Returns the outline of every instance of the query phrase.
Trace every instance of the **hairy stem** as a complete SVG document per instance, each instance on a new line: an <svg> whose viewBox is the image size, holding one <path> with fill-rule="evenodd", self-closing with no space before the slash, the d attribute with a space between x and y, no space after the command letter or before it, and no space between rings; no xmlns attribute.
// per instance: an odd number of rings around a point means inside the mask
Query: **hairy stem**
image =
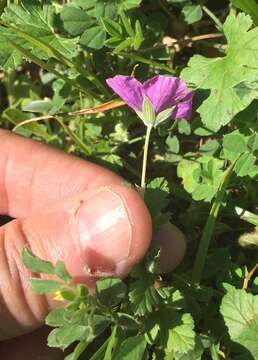
<svg viewBox="0 0 258 360"><path fill-rule="evenodd" d="M141 183L141 187L143 195L144 195L145 190L146 186L146 176L147 166L148 154L149 144L152 127L153 126L147 126L147 128L144 147L143 161L142 170Z"/></svg>
<svg viewBox="0 0 258 360"><path fill-rule="evenodd" d="M221 205L224 198L225 192L236 163L239 158L242 154L234 160L225 172L216 196L210 211L207 221L203 230L202 236L199 245L193 268L192 281L193 284L199 284L202 277L203 272L209 246L216 222Z"/></svg>

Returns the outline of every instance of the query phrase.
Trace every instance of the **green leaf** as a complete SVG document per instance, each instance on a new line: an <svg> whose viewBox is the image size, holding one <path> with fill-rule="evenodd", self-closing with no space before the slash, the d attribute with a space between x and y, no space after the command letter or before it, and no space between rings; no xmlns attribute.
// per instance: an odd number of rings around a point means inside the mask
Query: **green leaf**
<svg viewBox="0 0 258 360"><path fill-rule="evenodd" d="M123 24L128 35L133 38L135 37L135 33L133 28L131 22L130 18L128 17L127 16L124 12L125 11L120 11L120 16Z"/></svg>
<svg viewBox="0 0 258 360"><path fill-rule="evenodd" d="M91 12L92 8L94 10L95 7L98 1L99 0L74 0L72 1L73 5L74 5L83 9L87 10L87 12Z"/></svg>
<svg viewBox="0 0 258 360"><path fill-rule="evenodd" d="M112 48L119 46L121 43L121 38L119 37L120 38L116 37L112 37L106 40L105 41L105 46Z"/></svg>
<svg viewBox="0 0 258 360"><path fill-rule="evenodd" d="M182 10L182 12L184 16L184 20L185 20L187 24L191 24L196 22L200 20L201 19L203 14L202 9L200 5L185 5Z"/></svg>
<svg viewBox="0 0 258 360"><path fill-rule="evenodd" d="M30 3L29 5L27 2L26 9L24 5L16 5L12 4L7 8L2 16L3 21L7 25L8 29L0 27L0 39L3 35L8 42L8 38L13 39L13 41L24 47L40 58L47 59L52 56L55 57L53 52L58 52L67 58L72 58L77 54L76 47L77 40L64 38L61 37L54 32L54 7L51 5L44 5L42 6L38 3L34 4Z"/></svg>
<svg viewBox="0 0 258 360"><path fill-rule="evenodd" d="M138 7L141 4L142 0L122 0L120 4L119 5L119 11L124 10L130 10L130 9Z"/></svg>
<svg viewBox="0 0 258 360"><path fill-rule="evenodd" d="M168 136L166 140L166 143L169 149L167 150L170 152L178 154L180 150L180 146L179 141L177 137L178 136Z"/></svg>
<svg viewBox="0 0 258 360"><path fill-rule="evenodd" d="M254 134L249 137L247 145L248 145L249 149L253 152L257 150L258 150L258 133L256 133Z"/></svg>
<svg viewBox="0 0 258 360"><path fill-rule="evenodd" d="M90 27L97 22L96 21L96 20L91 18L86 12L78 8L71 6L68 5L63 7L61 12L60 15L60 19L63 27L69 34L74 36L82 34L86 29Z"/></svg>
<svg viewBox="0 0 258 360"><path fill-rule="evenodd" d="M115 0L104 1L102 0L97 0L96 2L94 15L99 21L102 17L114 19L116 17L117 13L117 1Z"/></svg>
<svg viewBox="0 0 258 360"><path fill-rule="evenodd" d="M230 336L233 341L238 343L247 348L254 358L254 359L258 359L258 343L257 339L258 329L258 297L248 293L244 290L237 289L231 288L223 298L220 309L222 315L229 331Z"/></svg>
<svg viewBox="0 0 258 360"><path fill-rule="evenodd" d="M122 27L116 22L111 19L105 18L101 18L101 21L107 33L111 36L117 38L121 38L122 34Z"/></svg>
<svg viewBox="0 0 258 360"><path fill-rule="evenodd" d="M160 178L156 178L154 179L149 183L147 188L145 192L145 202L153 218L160 214L161 210L163 210L167 206L169 202L168 198L169 194L169 185L166 179L161 177Z"/></svg>
<svg viewBox="0 0 258 360"><path fill-rule="evenodd" d="M151 313L155 305L159 304L160 298L156 290L153 285L154 283L154 277L147 274L144 274L141 279L134 282L131 286L131 290L129 293L129 299L132 304L133 310L136 315L142 316L146 316L147 313Z"/></svg>
<svg viewBox="0 0 258 360"><path fill-rule="evenodd" d="M132 38L127 38L121 42L120 43L113 51L113 52L117 54L127 48L132 46L134 41L134 39Z"/></svg>
<svg viewBox="0 0 258 360"><path fill-rule="evenodd" d="M221 169L223 162L215 158L208 156L202 156L196 161L192 161L183 159L178 165L177 172L178 176L182 178L184 187L186 191L192 194L193 199L198 201L202 200L209 201L215 196L218 190L223 173Z"/></svg>
<svg viewBox="0 0 258 360"><path fill-rule="evenodd" d="M70 274L68 272L65 266L64 262L60 261L58 261L54 269L55 273L57 276L68 284L70 284L72 280L72 278Z"/></svg>
<svg viewBox="0 0 258 360"><path fill-rule="evenodd" d="M45 320L45 323L50 326L55 327L57 327L65 325L67 321L66 315L67 311L65 308L58 308L51 310L49 314L47 316Z"/></svg>
<svg viewBox="0 0 258 360"><path fill-rule="evenodd" d="M257 168L255 165L255 163L257 160L257 158L253 155L249 153L246 153L241 156L237 162L234 169L236 173L239 177L250 176L254 176L258 173Z"/></svg>
<svg viewBox="0 0 258 360"><path fill-rule="evenodd" d="M196 173L200 168L200 164L197 162L183 159L178 165L177 170L177 175L183 179L183 185L186 191L190 193L191 193L198 187L199 183L199 177L194 176Z"/></svg>
<svg viewBox="0 0 258 360"><path fill-rule="evenodd" d="M139 335L139 336L130 337L123 341L115 358L115 360L133 360L131 359L138 360L142 360L144 355L144 354L147 344L145 340L144 336Z"/></svg>
<svg viewBox="0 0 258 360"><path fill-rule="evenodd" d="M52 88L53 86L54 95L52 101L52 107L49 113L52 115L58 112L63 106L66 103L67 99L71 93L71 85L62 79L58 79L53 83Z"/></svg>
<svg viewBox="0 0 258 360"><path fill-rule="evenodd" d="M55 274L55 270L53 265L51 262L43 260L36 256L26 247L25 246L22 252L22 259L24 264L30 271L35 272L49 274Z"/></svg>
<svg viewBox="0 0 258 360"><path fill-rule="evenodd" d="M195 341L194 322L192 316L189 314L184 314L179 317L179 315L175 313L175 325L178 321L179 324L169 329L168 334L167 346L166 350L170 353L171 352L181 354L186 354L190 351L194 349L195 345Z"/></svg>
<svg viewBox="0 0 258 360"><path fill-rule="evenodd" d="M29 282L30 284L31 289L36 293L40 294L53 293L61 289L63 285L59 282L50 280L45 280L33 278L31 278Z"/></svg>
<svg viewBox="0 0 258 360"><path fill-rule="evenodd" d="M134 46L134 50L138 50L143 42L144 40L143 32L142 29L141 24L139 20L136 20L135 27L135 31Z"/></svg>
<svg viewBox="0 0 258 360"><path fill-rule="evenodd" d="M176 353L175 356L175 360L202 360L202 356L204 351L204 347L201 341L200 336L197 335L196 337L195 346L193 350L191 350L185 354L180 354Z"/></svg>
<svg viewBox="0 0 258 360"><path fill-rule="evenodd" d="M22 54L11 46L4 35L8 33L1 28L0 29L0 69L2 69L6 71L11 70L15 70L22 61Z"/></svg>
<svg viewBox="0 0 258 360"><path fill-rule="evenodd" d="M190 135L191 133L191 126L187 120L183 119L178 122L178 130L180 134Z"/></svg>
<svg viewBox="0 0 258 360"><path fill-rule="evenodd" d="M96 286L96 292L98 300L104 305L109 307L113 307L119 304L125 296L126 294L126 286L120 279L116 278L107 278L97 281Z"/></svg>
<svg viewBox="0 0 258 360"><path fill-rule="evenodd" d="M216 131L231 121L235 115L246 108L258 95L257 90L247 86L247 82L255 81L258 76L258 70L257 66L258 60L258 27L251 29L252 23L250 16L245 15L242 13L236 16L231 14L227 18L223 26L224 31L228 44L226 56L218 58L211 59L198 55L193 56L188 65L181 74L182 78L196 87L202 89L211 90L208 97L197 110L200 113L202 121L207 128Z"/></svg>
<svg viewBox="0 0 258 360"><path fill-rule="evenodd" d="M200 146L199 150L201 154L212 155L220 148L220 145L218 141L216 140L210 140L210 139L206 142L201 146Z"/></svg>
<svg viewBox="0 0 258 360"><path fill-rule="evenodd" d="M51 100L35 100L25 105L22 108L23 111L30 112L48 113L53 105Z"/></svg>
<svg viewBox="0 0 258 360"><path fill-rule="evenodd" d="M100 25L92 27L89 29L85 30L85 31L82 35L80 40L80 44L83 46L97 50L101 49L104 45L106 38L106 33L102 26L98 26Z"/></svg>
<svg viewBox="0 0 258 360"><path fill-rule="evenodd" d="M223 148L226 150L235 154L236 153L241 153L247 151L247 146L245 136L244 136L237 131L235 131L231 133L224 136L223 141Z"/></svg>
<svg viewBox="0 0 258 360"><path fill-rule="evenodd" d="M254 0L230 0L233 5L238 8L250 15L253 19L256 25L258 25L258 5L256 1Z"/></svg>
<svg viewBox="0 0 258 360"><path fill-rule="evenodd" d="M52 330L48 337L48 346L51 347L55 347L60 348L64 350L74 342L76 341L80 341L85 340L85 338L91 337L91 330L88 326L78 325L68 325L70 326L66 326Z"/></svg>

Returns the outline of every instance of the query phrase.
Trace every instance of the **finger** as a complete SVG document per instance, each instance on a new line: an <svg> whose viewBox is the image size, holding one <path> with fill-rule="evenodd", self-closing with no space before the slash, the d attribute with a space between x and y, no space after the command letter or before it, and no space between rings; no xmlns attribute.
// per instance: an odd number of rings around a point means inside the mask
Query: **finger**
<svg viewBox="0 0 258 360"><path fill-rule="evenodd" d="M11 340L0 342L0 359L3 360L64 360L64 353L60 350L47 347L47 337L49 333L49 328L43 327L38 330L32 333L21 336Z"/></svg>
<svg viewBox="0 0 258 360"><path fill-rule="evenodd" d="M0 214L7 214L13 217L25 217L34 209L57 201L84 191L93 188L114 183L121 183L121 178L110 171L99 166L64 153L51 147L32 140L21 137L0 129L0 142L1 146L0 165Z"/></svg>
<svg viewBox="0 0 258 360"><path fill-rule="evenodd" d="M25 220L15 220L3 226L0 231L0 293L3 299L0 308L0 338L7 338L30 331L40 324L52 305L48 298L33 294L28 287L28 280L31 275L24 267L21 260L21 252L26 243L38 257L52 261L63 260L69 271L77 282L83 282L90 285L103 276L125 276L134 264L138 262L146 252L150 242L151 234L151 220L148 212L141 198L135 191L128 187L117 185L110 186L88 191L49 207L35 212Z"/></svg>

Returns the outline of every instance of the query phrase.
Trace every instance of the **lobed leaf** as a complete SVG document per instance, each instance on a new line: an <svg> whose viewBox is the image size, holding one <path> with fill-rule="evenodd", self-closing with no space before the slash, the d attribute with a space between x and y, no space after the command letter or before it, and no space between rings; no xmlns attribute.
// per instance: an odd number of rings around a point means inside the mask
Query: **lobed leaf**
<svg viewBox="0 0 258 360"><path fill-rule="evenodd" d="M258 74L258 70L257 66L258 60L258 27L252 28L252 21L250 16L241 13L236 16L232 14L228 16L223 26L224 33L228 43L226 54L224 57L211 59L198 55L194 55L189 62L188 67L183 70L181 74L182 78L196 87L202 89L208 89L210 93L208 97L197 110L200 113L202 121L207 128L216 131L231 121L235 115L246 108L252 101L258 97L257 89L253 89L245 85L245 82L252 82L257 80Z"/></svg>
<svg viewBox="0 0 258 360"><path fill-rule="evenodd" d="M248 349L255 359L258 358L258 296L248 294L245 290L241 289L231 288L226 294L223 298L220 309L222 315L229 331L230 336L232 340L242 345Z"/></svg>

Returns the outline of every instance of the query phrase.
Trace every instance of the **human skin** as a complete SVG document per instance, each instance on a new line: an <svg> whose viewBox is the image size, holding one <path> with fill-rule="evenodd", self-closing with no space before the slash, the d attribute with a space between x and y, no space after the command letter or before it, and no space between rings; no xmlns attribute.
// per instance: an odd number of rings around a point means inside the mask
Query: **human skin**
<svg viewBox="0 0 258 360"><path fill-rule="evenodd" d="M126 185L123 179L108 170L35 141L29 140L0 129L0 214L9 216L14 219L0 228L0 340L0 359L6 360L29 358L37 359L59 359L60 354L55 352L43 354L42 346L35 346L45 340L47 330L38 331L30 336L25 335L41 327L45 316L54 304L49 298L33 294L28 285L28 280L31 275L21 262L21 251L25 245L29 245L33 252L42 258L52 261L63 260L76 281L85 283L91 286L98 277L111 274L123 277L130 271L131 267L143 257L149 246L152 232L151 219L143 201L136 191ZM25 344L31 343L35 344L30 354L30 346Z"/></svg>

